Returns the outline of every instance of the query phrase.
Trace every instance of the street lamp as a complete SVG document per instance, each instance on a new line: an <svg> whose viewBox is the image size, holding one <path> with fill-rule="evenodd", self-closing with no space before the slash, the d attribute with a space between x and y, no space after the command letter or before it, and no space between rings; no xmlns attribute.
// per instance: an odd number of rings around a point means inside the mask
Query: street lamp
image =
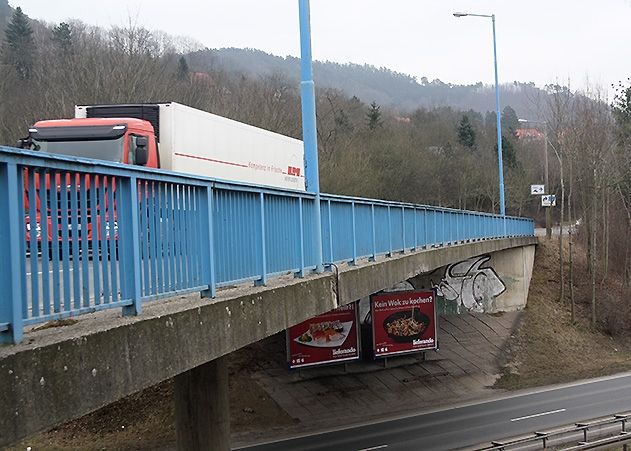
<svg viewBox="0 0 631 451"><path fill-rule="evenodd" d="M310 5L309 0L299 0L299 13L301 56L301 98L305 169L306 190L315 194L314 225L316 272L323 272L323 259L321 235L321 214L317 141L315 91L312 68L311 32L310 23Z"/></svg>
<svg viewBox="0 0 631 451"><path fill-rule="evenodd" d="M518 121L522 123L527 123L543 125L544 129L544 180L545 190L549 193L549 172L548 149L547 122L543 121L538 121L523 119L519 118ZM550 209L548 206L545 211L546 227L546 235L548 238L551 237L552 231L551 226Z"/></svg>
<svg viewBox="0 0 631 451"><path fill-rule="evenodd" d="M491 18L492 23L493 37L494 68L495 80L496 108L497 132L498 159L499 173L499 179L500 213L503 217L505 214L505 203L504 184L503 169L502 146L501 121L500 108L500 96L498 78L497 56L496 45L495 15L476 14L461 12L456 12L452 14L458 18L467 16L476 17Z"/></svg>

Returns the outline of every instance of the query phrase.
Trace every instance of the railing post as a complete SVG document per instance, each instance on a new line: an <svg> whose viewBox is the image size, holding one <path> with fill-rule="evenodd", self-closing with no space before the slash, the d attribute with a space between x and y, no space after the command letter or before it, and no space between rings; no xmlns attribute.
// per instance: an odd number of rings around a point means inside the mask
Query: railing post
<svg viewBox="0 0 631 451"><path fill-rule="evenodd" d="M303 201L302 197L298 197L298 206L299 212L298 216L299 224L298 230L299 228L299 257L300 267L299 271L295 275L296 277L303 278L304 276L304 269L305 265L304 258L304 237L303 214Z"/></svg>
<svg viewBox="0 0 631 451"><path fill-rule="evenodd" d="M0 253L0 304L0 343L19 343L23 336L23 311L26 304L25 273L22 269L25 264L25 216L22 196L24 190L23 173L22 168L13 163L0 165L0 241L6 245L6 252ZM31 217L31 228L35 220Z"/></svg>
<svg viewBox="0 0 631 451"><path fill-rule="evenodd" d="M214 243L214 223L213 219L214 211L214 191L212 185L208 185L205 190L205 195L201 196L200 210L201 220L201 228L202 244L205 240L209 245L204 249L202 249L202 273L203 281L208 281L209 288L201 292L201 296L214 298L216 294L215 265L214 254L215 254Z"/></svg>
<svg viewBox="0 0 631 451"><path fill-rule="evenodd" d="M371 203L371 217L372 239L372 257L369 258L369 261L376 261L376 237L375 224L375 220L374 203Z"/></svg>
<svg viewBox="0 0 631 451"><path fill-rule="evenodd" d="M423 208L423 217L424 237L424 249L428 249L429 246L427 228L427 208Z"/></svg>
<svg viewBox="0 0 631 451"><path fill-rule="evenodd" d="M117 179L117 191L120 207L118 219L119 223L119 253L121 264L121 299L133 301L131 305L123 307L123 316L136 315L141 314L141 269L140 256L138 204L138 182L136 176L126 178L122 177ZM86 207L82 205L82 209Z"/></svg>
<svg viewBox="0 0 631 451"><path fill-rule="evenodd" d="M417 218L417 214L418 210L415 206L413 210L414 228L414 242L413 251L416 251L418 246L418 241Z"/></svg>
<svg viewBox="0 0 631 451"><path fill-rule="evenodd" d="M438 247L437 222L437 218L438 214L437 210L434 209L432 212L433 220L433 241L432 246L434 247Z"/></svg>
<svg viewBox="0 0 631 451"><path fill-rule="evenodd" d="M387 209L388 213L388 229L389 247L389 251L387 255L389 257L393 256L392 255L392 236L391 215L391 209L389 205L388 205Z"/></svg>
<svg viewBox="0 0 631 451"><path fill-rule="evenodd" d="M266 240L265 217L265 196L263 192L259 192L260 212L260 223L261 245L260 250L261 278L255 281L255 286L259 286L267 284L267 272L266 249Z"/></svg>
<svg viewBox="0 0 631 451"><path fill-rule="evenodd" d="M442 216L441 214L442 220L442 232L443 230L442 239L442 244L440 245L444 246L446 244L445 241L445 210L442 210Z"/></svg>
<svg viewBox="0 0 631 451"><path fill-rule="evenodd" d="M332 218L332 214L331 203L330 199L327 200L328 216L329 240L330 262L327 263L333 263L335 262L334 258L333 249L333 239Z"/></svg>
<svg viewBox="0 0 631 451"><path fill-rule="evenodd" d="M352 240L353 246L352 253L353 251L351 264L356 266L357 256L357 244L356 225L355 208L355 204L354 200L351 204L352 210Z"/></svg>
<svg viewBox="0 0 631 451"><path fill-rule="evenodd" d="M405 240L406 240L405 218L405 207L403 206L401 207L402 215L402 253L405 254L406 244Z"/></svg>

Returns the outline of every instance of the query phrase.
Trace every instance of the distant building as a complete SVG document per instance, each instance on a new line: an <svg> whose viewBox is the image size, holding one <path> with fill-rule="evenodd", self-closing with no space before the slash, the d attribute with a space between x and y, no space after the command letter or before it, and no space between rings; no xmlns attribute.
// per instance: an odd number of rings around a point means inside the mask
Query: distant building
<svg viewBox="0 0 631 451"><path fill-rule="evenodd" d="M411 123L411 119L408 117L396 116L395 115L394 120L399 123L403 123L407 124Z"/></svg>
<svg viewBox="0 0 631 451"><path fill-rule="evenodd" d="M534 128L520 128L515 131L515 134L518 139L528 141L536 141L544 139L544 133Z"/></svg>

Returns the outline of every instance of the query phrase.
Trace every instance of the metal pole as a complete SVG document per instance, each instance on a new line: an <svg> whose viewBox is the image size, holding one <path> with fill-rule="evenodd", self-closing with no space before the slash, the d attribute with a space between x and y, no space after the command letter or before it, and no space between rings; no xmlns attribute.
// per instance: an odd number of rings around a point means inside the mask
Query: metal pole
<svg viewBox="0 0 631 451"><path fill-rule="evenodd" d="M544 172L544 179L545 189L547 193L550 193L549 180L549 173L548 150L547 125L547 123L544 123ZM551 207L546 207L545 213L546 233L546 237L550 238L552 234L551 223L551 216L550 211Z"/></svg>
<svg viewBox="0 0 631 451"><path fill-rule="evenodd" d="M503 167L502 144L501 119L500 108L500 95L498 77L497 55L496 44L495 14L491 15L493 32L494 69L495 77L496 105L497 136L498 156L499 178L500 213L503 216L505 216L505 201L504 186Z"/></svg>
<svg viewBox="0 0 631 451"><path fill-rule="evenodd" d="M301 93L302 115L306 190L315 194L315 228L314 232L316 267L316 272L323 272L323 267L321 224L320 197L318 159L316 127L316 116L315 93L312 70L311 36L310 25L310 9L309 0L299 0L300 35L301 47Z"/></svg>

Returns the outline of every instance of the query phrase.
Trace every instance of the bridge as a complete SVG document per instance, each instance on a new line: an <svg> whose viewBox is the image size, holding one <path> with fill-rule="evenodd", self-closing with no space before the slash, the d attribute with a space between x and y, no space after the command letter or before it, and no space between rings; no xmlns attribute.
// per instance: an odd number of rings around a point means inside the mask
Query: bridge
<svg viewBox="0 0 631 451"><path fill-rule="evenodd" d="M536 243L532 219L422 205L329 195L320 196L321 229L317 223L315 194L239 184L204 177L0 147L0 239L4 251L0 255L0 336L7 345L0 348L0 447L79 416L168 378L175 377L178 430L191 432L178 447L197 449L212 442L214 449L227 449L227 378L224 355L314 316L448 264L485 254L517 251L509 266L516 268L510 277L523 282L521 306L524 302L532 259L520 252ZM47 327L72 316L81 320L70 327ZM317 260L319 242L323 262Z"/></svg>

